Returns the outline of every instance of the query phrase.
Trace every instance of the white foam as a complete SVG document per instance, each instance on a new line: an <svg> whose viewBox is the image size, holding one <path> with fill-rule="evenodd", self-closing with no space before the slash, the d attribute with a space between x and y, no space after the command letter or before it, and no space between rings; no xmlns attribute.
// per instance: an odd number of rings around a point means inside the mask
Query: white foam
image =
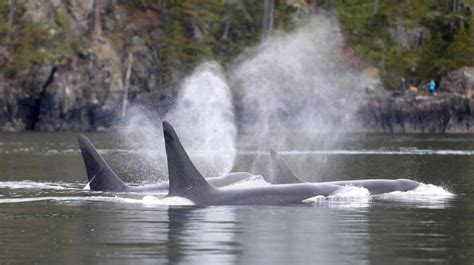
<svg viewBox="0 0 474 265"><path fill-rule="evenodd" d="M389 193L374 196L377 200L392 201L402 202L425 203L430 203L437 204L435 203L445 202L451 199L455 198L455 194L452 193L442 187L431 184L422 184L413 190L403 192L401 191L397 191Z"/></svg>
<svg viewBox="0 0 474 265"><path fill-rule="evenodd" d="M341 200L345 200L350 199L348 200L355 199L366 199L370 197L370 193L369 190L363 187L347 186L345 186L341 189L340 189L333 194L327 197L330 199Z"/></svg>
<svg viewBox="0 0 474 265"><path fill-rule="evenodd" d="M189 206L196 205L192 201L186 198L177 196L167 197L166 197L162 199L157 199L156 197L150 196L145 196L143 200L145 204L152 205L168 205L185 206Z"/></svg>
<svg viewBox="0 0 474 265"><path fill-rule="evenodd" d="M362 208L370 206L371 198L370 193L367 189L362 187L348 186L344 186L333 194L328 196L324 196L320 195L306 199L301 202L306 203L311 203L319 206L323 206L333 208Z"/></svg>
<svg viewBox="0 0 474 265"><path fill-rule="evenodd" d="M378 201L384 201L413 204L415 206L422 208L441 208L445 207L449 200L454 198L455 195L442 187L431 184L422 184L415 189L408 191L398 191L376 195L371 195L368 189L362 187L346 186L329 196L317 196L303 200L303 203L313 203L318 205L322 205L330 207L345 208L357 208L369 206L371 202Z"/></svg>

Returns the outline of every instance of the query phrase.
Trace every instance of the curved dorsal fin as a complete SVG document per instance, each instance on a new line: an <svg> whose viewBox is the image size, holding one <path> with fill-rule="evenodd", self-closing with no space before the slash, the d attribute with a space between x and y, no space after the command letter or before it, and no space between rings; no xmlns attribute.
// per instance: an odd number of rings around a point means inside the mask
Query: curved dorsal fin
<svg viewBox="0 0 474 265"><path fill-rule="evenodd" d="M273 172L273 178L270 180L266 180L269 182L273 184L282 184L298 183L302 183L306 182L302 180L297 177L286 163L275 150L271 149L270 150L271 157Z"/></svg>
<svg viewBox="0 0 474 265"><path fill-rule="evenodd" d="M120 179L112 170L104 160L98 153L96 149L87 137L81 134L78 135L78 140L86 170L89 182L90 189L93 191L123 191L127 189L127 185L120 180Z"/></svg>
<svg viewBox="0 0 474 265"><path fill-rule="evenodd" d="M167 158L169 181L169 191L168 196L180 196L194 200L205 197L206 192L214 188L205 179L195 166L189 157L182 145L174 129L170 123L163 121L163 128Z"/></svg>

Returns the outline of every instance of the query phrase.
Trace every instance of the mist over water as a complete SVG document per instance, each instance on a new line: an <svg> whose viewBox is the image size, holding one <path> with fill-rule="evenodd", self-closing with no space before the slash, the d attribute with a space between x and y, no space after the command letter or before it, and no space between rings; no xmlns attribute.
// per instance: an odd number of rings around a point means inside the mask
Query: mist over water
<svg viewBox="0 0 474 265"><path fill-rule="evenodd" d="M293 32L270 38L254 50L250 55L242 56L230 74L230 80L240 104L241 117L243 122L241 126L243 133L250 135L246 139L262 147L272 146L280 148L288 148L287 137L297 131L320 133L330 132L333 138L337 138L334 133L343 133L352 127L352 115L359 105L357 98L366 88L374 86L378 81L373 79L359 71L350 68L347 61L343 54L344 44L340 30L336 20L325 16L317 16L307 20L304 25Z"/></svg>
<svg viewBox="0 0 474 265"><path fill-rule="evenodd" d="M201 172L206 176L218 176L230 171L233 165L236 154L236 131L233 108L232 95L228 86L221 66L214 62L206 62L197 67L193 73L182 82L176 105L163 119L173 124L185 148ZM131 148L143 150L139 153L139 161L133 163L139 163L142 168L153 175L167 176L164 143L162 128L162 120L140 108L130 109L127 125L121 130L121 134Z"/></svg>
<svg viewBox="0 0 474 265"><path fill-rule="evenodd" d="M360 103L359 98L366 88L376 86L378 81L357 70L352 69L348 64L350 58L343 52L346 48L336 19L323 15L308 19L304 25L293 32L269 38L263 43L247 54L240 57L229 75L232 87L235 91L238 102L239 117L241 121L240 128L243 135L239 140L242 145L249 145L267 152L269 147L279 150L289 150L305 148L317 149L328 147L337 142L340 136L351 129L354 124L353 116ZM299 142L298 134L302 132L311 136L309 140L305 136L305 142Z"/></svg>
<svg viewBox="0 0 474 265"><path fill-rule="evenodd" d="M130 108L125 126L121 127L119 133L124 142L128 148L137 152L132 156L127 156L127 159L122 159L121 168L127 172L132 172L139 171L146 176L134 176L134 180L138 177L140 181L155 181L158 179L164 179L167 175L167 168L163 134L161 128L161 119L151 112L138 106Z"/></svg>

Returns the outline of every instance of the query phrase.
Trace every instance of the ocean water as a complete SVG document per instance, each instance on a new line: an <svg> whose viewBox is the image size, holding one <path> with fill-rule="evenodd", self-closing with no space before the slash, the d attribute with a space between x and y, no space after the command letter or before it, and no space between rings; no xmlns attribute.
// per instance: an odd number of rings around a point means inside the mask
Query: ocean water
<svg viewBox="0 0 474 265"><path fill-rule="evenodd" d="M447 264L473 264L474 258L474 135L347 135L334 146L321 148L297 143L291 150L278 150L298 176L308 181L322 181L370 178L409 178L426 183L413 191L392 193L373 196L364 188L346 187L341 191L328 197L320 196L306 199L304 204L291 206L222 206L202 207L182 198L164 198L167 192L143 194L134 193L120 194L84 191L87 181L75 135L70 133L43 134L39 133L0 134L0 264L79 264L90 263L113 264L406 264L434 263ZM88 135L112 167L125 181L133 184L152 183L166 180L166 175L158 170L154 173L141 169L135 158L139 154L156 150L129 150L116 135L104 133ZM238 146L234 171L252 171L256 174L270 174L268 154L250 146ZM252 187L266 184L257 179L235 184L235 187ZM165 158L161 157L157 163L165 164Z"/></svg>

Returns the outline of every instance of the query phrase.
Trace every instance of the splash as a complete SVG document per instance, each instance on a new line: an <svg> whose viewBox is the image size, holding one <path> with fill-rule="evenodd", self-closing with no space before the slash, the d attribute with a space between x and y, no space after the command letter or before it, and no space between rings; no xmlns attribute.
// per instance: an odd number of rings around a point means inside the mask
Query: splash
<svg viewBox="0 0 474 265"><path fill-rule="evenodd" d="M303 200L303 203L310 203L318 206L322 206L330 208L365 208L370 206L371 198L370 193L367 189L362 187L348 186L344 186L333 194L329 196L317 196L313 197Z"/></svg>
<svg viewBox="0 0 474 265"><path fill-rule="evenodd" d="M206 176L218 176L229 172L233 165L236 154L236 129L234 119L232 97L222 67L213 61L202 64L188 77L183 81L175 107L164 118L172 123L176 129L184 146L199 169ZM159 171L161 176L167 176L167 172L165 158L164 143L161 126L162 120L157 118L142 108L133 108L127 123L121 131L130 148L142 150L139 154L141 166L151 173Z"/></svg>
<svg viewBox="0 0 474 265"><path fill-rule="evenodd" d="M353 115L361 102L358 98L366 88L375 86L378 81L359 71L352 69L348 64L343 51L346 47L336 20L326 16L318 16L310 19L302 27L291 33L269 38L263 43L248 54L240 57L236 65L231 71L230 80L238 101L238 117L241 122L240 126L244 135L240 140L240 144L253 146L265 150L270 147L280 150L297 149L297 146L314 149L330 145L338 140L339 136L354 126ZM299 137L300 132L311 137Z"/></svg>
<svg viewBox="0 0 474 265"><path fill-rule="evenodd" d="M417 204L421 206L425 206L429 208L433 208L438 206L442 206L446 203L455 198L455 194L451 193L447 189L443 187L430 184L420 184L416 189L404 192L398 191L379 195L375 196L376 200L399 202Z"/></svg>
<svg viewBox="0 0 474 265"><path fill-rule="evenodd" d="M431 184L421 184L415 189L408 191L398 191L376 195L371 195L367 189L362 187L346 186L343 187L335 193L329 196L317 196L303 200L303 203L311 203L320 206L324 206L334 208L356 208L367 207L371 205L371 203L384 202L392 202L398 204L404 204L420 208L427 208L438 209L448 207L451 200L455 198L455 194L442 187Z"/></svg>

